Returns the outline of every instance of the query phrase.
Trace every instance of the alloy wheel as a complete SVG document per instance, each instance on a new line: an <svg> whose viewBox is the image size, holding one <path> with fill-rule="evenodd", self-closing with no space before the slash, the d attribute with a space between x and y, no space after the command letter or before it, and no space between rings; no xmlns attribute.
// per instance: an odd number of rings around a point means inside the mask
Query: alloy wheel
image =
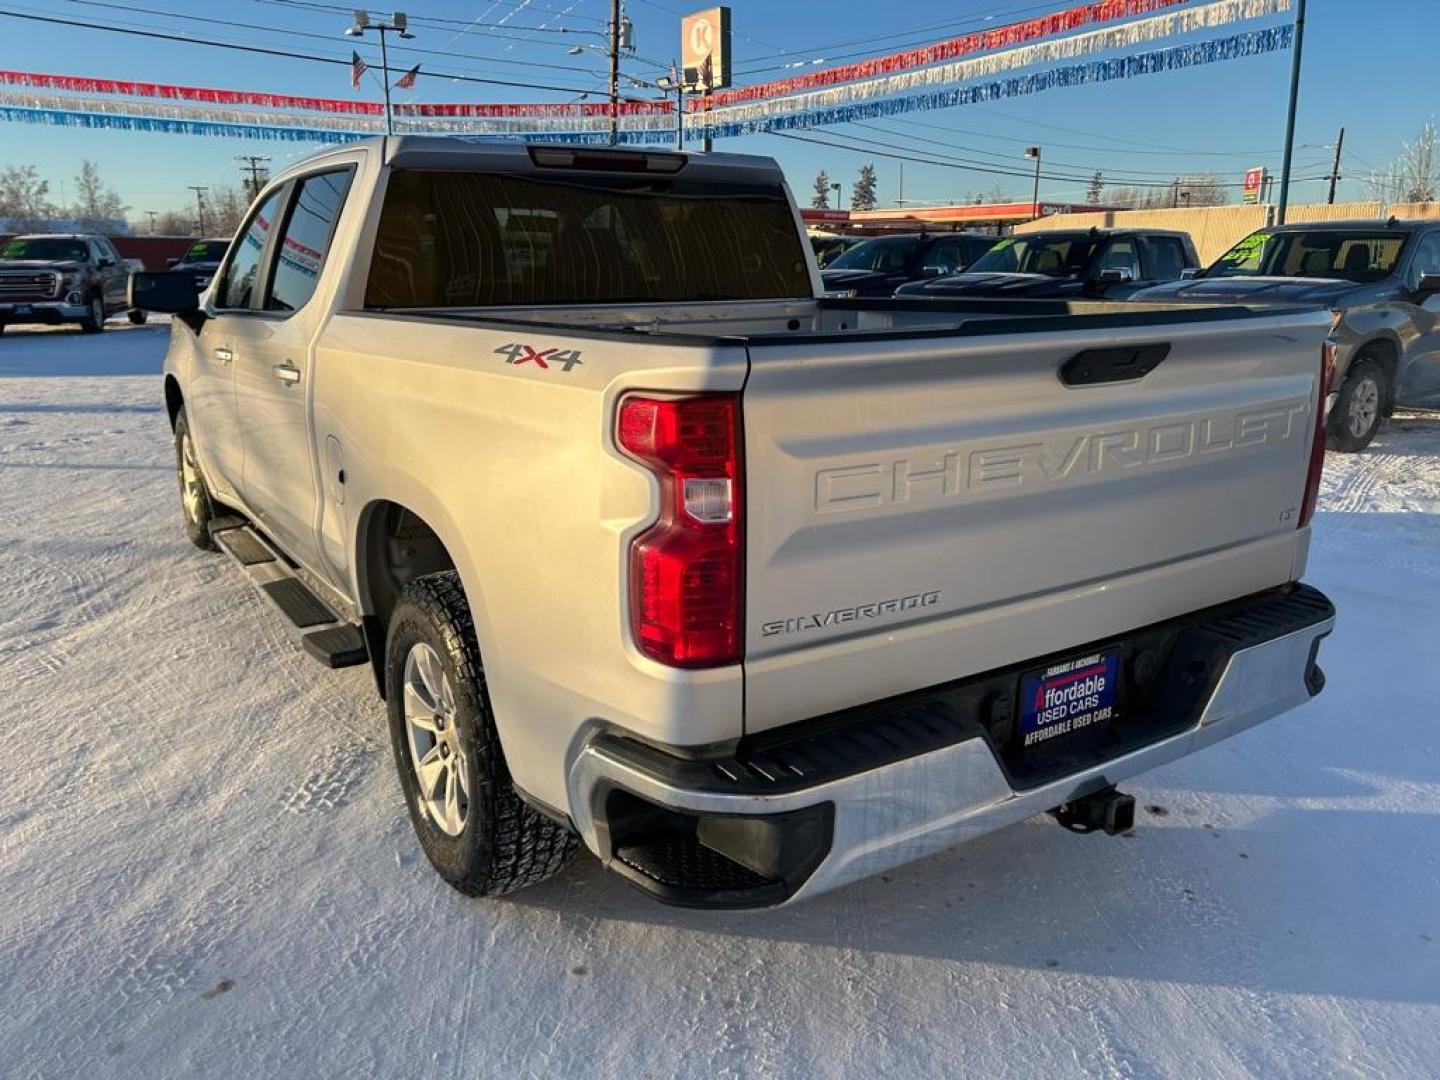
<svg viewBox="0 0 1440 1080"><path fill-rule="evenodd" d="M418 787L418 798L427 816L441 831L450 836L459 836L465 830L470 803L468 771L457 727L454 695L439 656L430 645L419 641L410 650L405 661L402 706L411 761Z"/></svg>

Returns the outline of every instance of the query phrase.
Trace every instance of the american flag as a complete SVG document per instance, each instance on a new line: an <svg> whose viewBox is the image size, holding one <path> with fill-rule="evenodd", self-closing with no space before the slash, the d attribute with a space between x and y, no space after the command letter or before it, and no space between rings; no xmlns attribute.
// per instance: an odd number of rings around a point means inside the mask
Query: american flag
<svg viewBox="0 0 1440 1080"><path fill-rule="evenodd" d="M421 64L416 64L397 80L395 87L402 89L409 89L413 87L421 68Z"/></svg>
<svg viewBox="0 0 1440 1080"><path fill-rule="evenodd" d="M352 89L359 89L362 77L367 69L367 65L357 52L352 50L352 59L350 68Z"/></svg>

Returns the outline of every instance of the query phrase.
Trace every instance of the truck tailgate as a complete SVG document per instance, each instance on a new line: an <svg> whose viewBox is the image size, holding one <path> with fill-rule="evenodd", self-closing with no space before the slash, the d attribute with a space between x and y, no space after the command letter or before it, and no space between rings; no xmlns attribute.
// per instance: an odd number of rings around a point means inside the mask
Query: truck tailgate
<svg viewBox="0 0 1440 1080"><path fill-rule="evenodd" d="M751 343L751 369L744 394L747 507L746 731L754 732L1079 646L1292 580L1302 571L1309 531L1297 529L1315 424L1326 312L1290 312L1221 321L1040 332L914 333L811 337ZM1168 345L1164 359L1141 377L1084 386L1062 382L1061 367L1083 350Z"/></svg>

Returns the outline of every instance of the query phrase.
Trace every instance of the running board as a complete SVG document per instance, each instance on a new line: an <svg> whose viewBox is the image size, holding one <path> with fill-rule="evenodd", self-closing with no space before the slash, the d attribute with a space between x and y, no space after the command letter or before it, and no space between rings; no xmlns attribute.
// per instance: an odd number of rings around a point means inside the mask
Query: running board
<svg viewBox="0 0 1440 1080"><path fill-rule="evenodd" d="M266 600L279 611L303 648L311 657L330 668L354 666L368 662L368 653L360 628L345 621L297 576L288 562L242 518L228 516L211 522L210 532L218 547L236 563Z"/></svg>

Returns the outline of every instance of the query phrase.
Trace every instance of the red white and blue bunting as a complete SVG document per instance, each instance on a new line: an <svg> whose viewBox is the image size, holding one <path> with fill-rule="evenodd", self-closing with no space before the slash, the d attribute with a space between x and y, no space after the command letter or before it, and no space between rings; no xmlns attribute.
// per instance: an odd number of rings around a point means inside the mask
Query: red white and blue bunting
<svg viewBox="0 0 1440 1080"><path fill-rule="evenodd" d="M810 128L1027 95L1064 87L1114 81L1290 49L1294 31L1290 22L1219 38L1039 70L996 80L996 75L1278 15L1292 9L1293 0L1216 0L1167 11L1186 0L1100 0L1034 19L886 57L712 96L706 103L691 97L683 122L690 139ZM0 122L316 143L342 142L377 135L383 128L383 107L371 102L0 70ZM610 142L611 108L608 102L559 104L414 103L395 106L395 133L429 133L485 138L597 143ZM675 111L670 101L620 102L617 115L620 143L666 143L674 137ZM1050 34L1125 17L1132 21L1045 40ZM933 62L1011 43L1017 46L965 59Z"/></svg>
<svg viewBox="0 0 1440 1080"><path fill-rule="evenodd" d="M1110 82L1284 50L1292 46L1294 26L1286 25L1196 43L1042 71L1024 76L889 99L722 123L713 113L709 125L702 120L692 129L687 115L687 131L692 137L708 131L713 139L775 131L794 130L1007 99L1064 87Z"/></svg>
<svg viewBox="0 0 1440 1080"><path fill-rule="evenodd" d="M897 74L818 91L721 108L712 107L707 114L690 114L686 126L713 128L791 113L824 113L854 102L889 98L988 77L1012 70L1125 48L1178 35L1213 29L1237 22L1274 15L1290 9L1292 0L1219 0L1204 5L1124 24L990 54L985 56Z"/></svg>

